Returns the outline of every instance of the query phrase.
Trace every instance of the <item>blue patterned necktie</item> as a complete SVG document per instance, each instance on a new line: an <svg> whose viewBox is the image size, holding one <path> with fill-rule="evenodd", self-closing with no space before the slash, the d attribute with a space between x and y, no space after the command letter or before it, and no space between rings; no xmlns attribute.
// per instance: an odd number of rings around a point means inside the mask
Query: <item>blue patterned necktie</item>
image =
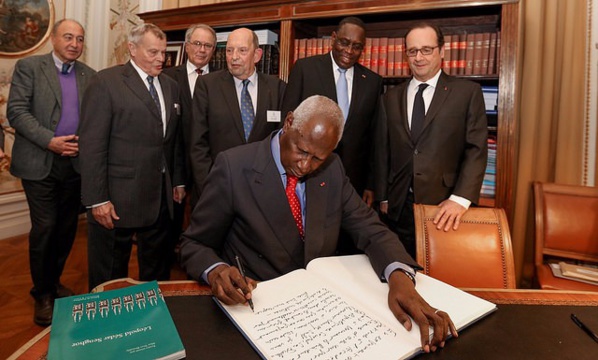
<svg viewBox="0 0 598 360"><path fill-rule="evenodd" d="M149 91L157 107L159 113L161 113L161 109L159 97L156 89L153 82L155 77L149 76L148 75L147 80L149 84Z"/></svg>
<svg viewBox="0 0 598 360"><path fill-rule="evenodd" d="M345 120L347 119L349 108L348 88L347 84L346 75L346 69L339 68L338 70L340 74L338 80L336 84L336 89L338 105L342 111Z"/></svg>
<svg viewBox="0 0 598 360"><path fill-rule="evenodd" d="M244 132L246 141L248 140L253 124L255 116L251 97L247 89L249 82L248 78L242 81L243 87L241 93L241 114Z"/></svg>
<svg viewBox="0 0 598 360"><path fill-rule="evenodd" d="M425 118L425 104L423 98L423 92L429 85L426 83L421 83L415 97L411 121L411 138L414 143L417 140L422 132Z"/></svg>

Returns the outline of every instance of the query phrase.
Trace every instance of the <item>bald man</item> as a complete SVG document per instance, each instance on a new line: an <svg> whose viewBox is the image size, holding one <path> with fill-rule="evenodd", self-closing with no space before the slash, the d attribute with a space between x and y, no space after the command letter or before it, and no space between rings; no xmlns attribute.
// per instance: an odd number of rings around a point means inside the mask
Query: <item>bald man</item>
<svg viewBox="0 0 598 360"><path fill-rule="evenodd" d="M414 276L417 263L408 255L395 234L387 228L361 198L350 183L338 156L332 152L341 138L343 130L343 115L337 104L328 98L317 95L308 98L286 116L283 129L275 132L262 141L231 149L220 154L207 178L202 196L192 215L190 226L184 234L181 250L182 265L193 279L209 283L215 296L227 304L246 303L257 280L268 280L306 266L314 258L335 255L340 228L352 235L356 247L367 254L376 273L389 284L389 306L399 321L409 330L412 324L408 313L420 327L422 346L425 351L434 351L439 346L443 346L449 331L456 337L456 330L447 314L428 305L414 289ZM247 282L234 265L235 254L242 254L246 264ZM428 324L434 327L434 336L430 341Z"/></svg>
<svg viewBox="0 0 598 360"><path fill-rule="evenodd" d="M262 51L259 47L258 36L252 31L245 28L233 30L227 39L226 52L227 69L214 72L198 78L193 98L193 112L194 118L191 124L191 142L190 157L194 183L197 191L201 194L206 177L217 154L223 151L240 145L262 140L274 130L281 127L280 105L286 84L276 76L257 73L255 65L261 59Z"/></svg>

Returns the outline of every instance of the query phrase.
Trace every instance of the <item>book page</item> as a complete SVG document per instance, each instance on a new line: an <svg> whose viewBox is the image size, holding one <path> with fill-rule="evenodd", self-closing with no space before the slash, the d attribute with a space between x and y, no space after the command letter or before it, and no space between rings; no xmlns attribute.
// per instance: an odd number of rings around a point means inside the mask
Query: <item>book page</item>
<svg viewBox="0 0 598 360"><path fill-rule="evenodd" d="M306 268L333 283L340 293L351 294L361 304L366 307L379 318L394 321L395 317L388 307L387 297L389 288L387 283L381 281L379 276L375 274L368 257L364 255L354 255L350 256L333 257L313 259ZM463 328L484 315L496 309L496 305L483 299L476 297L450 285L420 273L416 273L416 291L433 307L448 313L458 330ZM410 335L419 342L419 329L414 322ZM402 327L398 321L395 323Z"/></svg>
<svg viewBox="0 0 598 360"><path fill-rule="evenodd" d="M419 329L415 323L409 332L398 322L388 307L388 285L380 281L366 255L321 258L311 261L306 270L298 270L272 280L260 282L252 294L255 310L254 314L248 306L237 305L231 306L220 304L248 339L264 358L273 359L401 359L409 357L421 351ZM456 327L460 329L497 308L494 304L466 293L456 288L421 274L417 274L417 290L433 306L449 313Z"/></svg>
<svg viewBox="0 0 598 360"><path fill-rule="evenodd" d="M304 270L297 270L278 278L260 283L252 294L255 313L247 306L238 305L230 306L219 303L262 356L269 359L381 359L385 358L400 359L414 353L419 344L419 339L414 342L405 336L406 331L401 328L392 328L334 291L333 286Z"/></svg>

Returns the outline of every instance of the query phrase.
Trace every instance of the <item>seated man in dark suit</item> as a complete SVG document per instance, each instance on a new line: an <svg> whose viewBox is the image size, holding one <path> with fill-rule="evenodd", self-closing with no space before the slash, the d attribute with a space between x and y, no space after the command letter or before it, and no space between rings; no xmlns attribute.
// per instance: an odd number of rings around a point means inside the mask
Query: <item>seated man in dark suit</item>
<svg viewBox="0 0 598 360"><path fill-rule="evenodd" d="M313 96L303 101L294 112L288 113L282 130L274 132L262 141L224 151L218 156L208 177L200 200L192 215L191 223L184 235L181 250L182 263L189 275L198 281L202 279L211 285L214 295L227 304L245 303L251 296L251 290L257 285L256 280L268 280L306 266L314 258L334 255L341 228L351 234L356 246L368 255L375 272L389 283L389 306L399 321L410 331L412 324L408 313L420 327L422 347L427 352L443 346L449 331L456 337L457 332L447 313L432 308L416 291L414 285L414 268L419 268L416 262L406 253L397 236L386 227L360 197L348 180L338 156L331 153L341 138L343 130L342 112L335 102L323 96ZM235 255L240 253L245 257L247 281L240 275L239 270L233 266ZM434 334L430 341L428 325L433 326Z"/></svg>

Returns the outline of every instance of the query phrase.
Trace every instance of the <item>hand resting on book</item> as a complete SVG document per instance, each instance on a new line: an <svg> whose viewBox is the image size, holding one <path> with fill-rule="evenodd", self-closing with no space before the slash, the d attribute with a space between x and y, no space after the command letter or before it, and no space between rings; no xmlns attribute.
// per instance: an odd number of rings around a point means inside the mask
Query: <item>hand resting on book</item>
<svg viewBox="0 0 598 360"><path fill-rule="evenodd" d="M412 327L411 318L419 325L422 347L425 352L436 351L437 347L444 347L449 331L454 337L458 337L458 333L454 324L447 313L433 308L425 301L415 289L413 282L402 271L394 271L389 277L388 281L389 287L388 301L390 309L406 330L410 331ZM429 326L433 327L434 333L432 339L430 339Z"/></svg>

